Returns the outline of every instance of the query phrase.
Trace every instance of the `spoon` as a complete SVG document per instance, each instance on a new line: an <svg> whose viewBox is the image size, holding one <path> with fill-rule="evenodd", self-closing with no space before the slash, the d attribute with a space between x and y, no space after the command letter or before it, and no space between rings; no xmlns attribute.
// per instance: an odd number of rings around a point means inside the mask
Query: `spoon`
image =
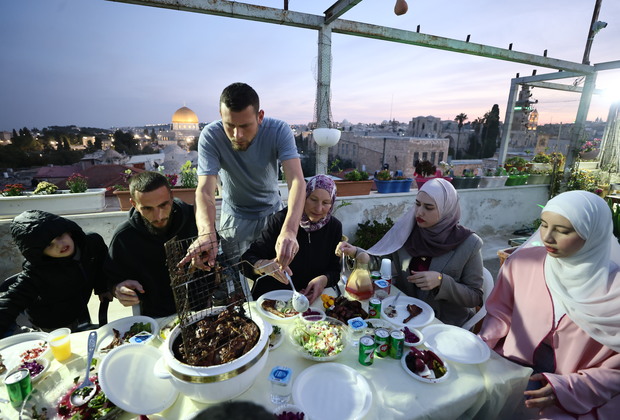
<svg viewBox="0 0 620 420"><path fill-rule="evenodd" d="M88 347L86 371L84 380L79 387L74 390L71 395L70 400L72 406L77 407L81 406L88 402L96 393L97 389L96 385L91 382L90 377L90 369L95 348L97 341L97 331L93 331L89 333L88 342Z"/></svg>
<svg viewBox="0 0 620 420"><path fill-rule="evenodd" d="M306 296L297 292L293 284L293 282L289 274L285 270L284 273L290 284L293 291L292 304L293 308L298 312L305 312L309 307L309 302Z"/></svg>

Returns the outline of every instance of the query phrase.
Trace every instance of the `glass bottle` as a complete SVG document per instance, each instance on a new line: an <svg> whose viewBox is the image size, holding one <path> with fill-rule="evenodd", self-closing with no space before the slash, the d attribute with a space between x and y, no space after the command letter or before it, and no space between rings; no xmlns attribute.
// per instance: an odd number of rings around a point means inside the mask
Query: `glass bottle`
<svg viewBox="0 0 620 420"><path fill-rule="evenodd" d="M370 274L367 263L363 263L356 261L355 267L348 279L345 289L354 299L361 300L369 299L373 294L373 287Z"/></svg>

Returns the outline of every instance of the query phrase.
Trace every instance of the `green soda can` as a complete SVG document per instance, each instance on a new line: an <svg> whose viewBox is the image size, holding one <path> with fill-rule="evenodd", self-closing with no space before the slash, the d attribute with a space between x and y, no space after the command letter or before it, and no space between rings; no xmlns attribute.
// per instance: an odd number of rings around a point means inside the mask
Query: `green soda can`
<svg viewBox="0 0 620 420"><path fill-rule="evenodd" d="M377 328L375 331L375 352L378 357L384 357L388 356L389 352L389 330L382 328Z"/></svg>
<svg viewBox="0 0 620 420"><path fill-rule="evenodd" d="M403 358L402 357L404 349L404 333L399 330L395 330L390 333L390 348L389 353L392 358L397 359Z"/></svg>
<svg viewBox="0 0 620 420"><path fill-rule="evenodd" d="M6 377L4 381L11 404L15 407L20 406L30 393L32 390L32 384L29 369L21 368Z"/></svg>
<svg viewBox="0 0 620 420"><path fill-rule="evenodd" d="M370 298L369 303L368 318L380 318L381 310L381 300L377 298Z"/></svg>
<svg viewBox="0 0 620 420"><path fill-rule="evenodd" d="M358 360L360 364L365 366L369 366L373 364L374 358L375 343L373 337L366 335L361 337L359 341L359 353Z"/></svg>

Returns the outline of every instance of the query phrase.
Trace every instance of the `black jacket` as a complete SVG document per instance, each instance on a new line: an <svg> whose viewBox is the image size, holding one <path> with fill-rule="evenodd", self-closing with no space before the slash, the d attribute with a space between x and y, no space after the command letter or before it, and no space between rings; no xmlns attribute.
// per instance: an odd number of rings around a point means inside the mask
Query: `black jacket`
<svg viewBox="0 0 620 420"><path fill-rule="evenodd" d="M15 217L10 226L12 237L25 259L17 281L4 293L0 297L0 334L4 335L8 327L13 323L21 311L26 310L33 325L43 329L52 329L68 326L80 321L89 320L87 305L94 289L97 294L107 291L102 268L107 255L107 248L101 236L95 233L85 233L75 222L50 213L38 210L29 210ZM64 258L51 258L42 253L54 238L61 235L69 231L77 249L73 256Z"/></svg>
<svg viewBox="0 0 620 420"><path fill-rule="evenodd" d="M109 250L110 260L106 267L111 289L124 280L135 280L142 284L145 294L137 293L141 300L141 314L146 316L161 317L176 313L176 308L170 282L164 245L168 240L180 240L192 238L197 236L197 230L194 213L194 207L175 198L171 214L171 227L168 233L163 235L157 235L148 230L139 212L132 208L129 212L129 219L121 224L116 230L111 241Z"/></svg>
<svg viewBox="0 0 620 420"><path fill-rule="evenodd" d="M300 227L297 234L297 239L299 246L299 250L290 266L293 273L292 279L297 290L303 290L312 279L321 275L326 275L328 279L327 287L336 285L339 279L340 267L339 259L335 254L336 248L342 237L342 223L332 215L330 221L319 230L312 232L307 232ZM266 228L258 239L251 244L247 251L243 254L242 259L253 265L260 259L272 259L276 257L275 248L276 240L279 235L287 213L287 207L271 216ZM290 286L281 283L269 275L260 279L253 287L252 294L254 299L265 293L273 290L286 289L290 290ZM246 277L254 279L258 277L250 266L245 263L244 270Z"/></svg>

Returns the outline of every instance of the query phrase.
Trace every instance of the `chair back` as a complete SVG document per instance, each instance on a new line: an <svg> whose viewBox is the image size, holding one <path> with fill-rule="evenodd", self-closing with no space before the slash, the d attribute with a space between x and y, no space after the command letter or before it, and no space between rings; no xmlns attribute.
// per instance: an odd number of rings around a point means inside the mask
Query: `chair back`
<svg viewBox="0 0 620 420"><path fill-rule="evenodd" d="M469 330L476 326L477 323L483 319L487 312L485 306L486 301L490 295L493 289L494 285L494 280L492 275L489 270L483 267L483 304L476 314L465 323L462 328Z"/></svg>

